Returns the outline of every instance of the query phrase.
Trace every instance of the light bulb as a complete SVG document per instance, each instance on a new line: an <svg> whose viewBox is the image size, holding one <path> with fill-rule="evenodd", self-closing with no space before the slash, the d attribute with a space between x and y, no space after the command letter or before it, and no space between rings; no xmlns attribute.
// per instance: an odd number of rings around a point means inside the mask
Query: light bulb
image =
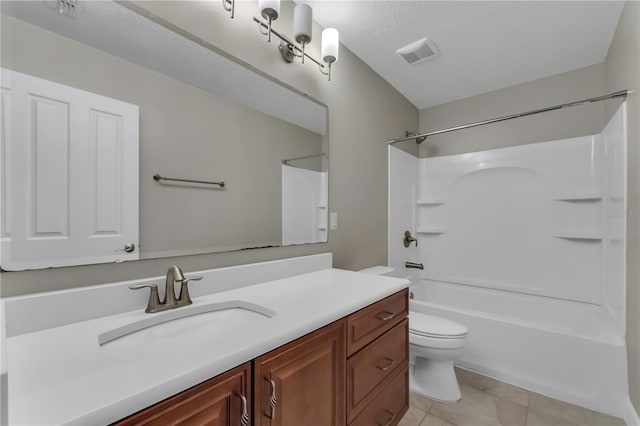
<svg viewBox="0 0 640 426"><path fill-rule="evenodd" d="M312 38L312 9L309 5L303 4L298 4L294 10L294 37L297 42L306 44L310 42Z"/></svg>
<svg viewBox="0 0 640 426"><path fill-rule="evenodd" d="M272 21L277 20L280 12L280 0L259 0L259 9L261 14L264 18Z"/></svg>
<svg viewBox="0 0 640 426"><path fill-rule="evenodd" d="M339 32L334 28L328 28L323 30L322 35L322 60L330 64L336 62L339 56Z"/></svg>

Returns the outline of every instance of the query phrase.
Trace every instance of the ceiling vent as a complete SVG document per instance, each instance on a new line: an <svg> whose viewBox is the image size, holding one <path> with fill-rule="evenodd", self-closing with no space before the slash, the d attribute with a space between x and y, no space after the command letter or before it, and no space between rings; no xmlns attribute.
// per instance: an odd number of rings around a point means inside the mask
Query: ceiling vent
<svg viewBox="0 0 640 426"><path fill-rule="evenodd" d="M433 57L437 56L439 52L437 48L433 42L427 38L423 38L399 49L395 51L399 55L409 64L414 65Z"/></svg>

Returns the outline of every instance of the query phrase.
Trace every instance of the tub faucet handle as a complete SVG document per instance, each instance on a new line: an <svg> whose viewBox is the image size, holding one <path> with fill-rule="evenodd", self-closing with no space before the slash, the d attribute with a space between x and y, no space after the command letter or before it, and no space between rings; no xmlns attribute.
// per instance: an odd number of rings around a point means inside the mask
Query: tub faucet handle
<svg viewBox="0 0 640 426"><path fill-rule="evenodd" d="M418 243L417 239L412 236L409 230L406 230L404 234L404 240L403 238L404 247L408 248L412 242L415 242L417 248Z"/></svg>

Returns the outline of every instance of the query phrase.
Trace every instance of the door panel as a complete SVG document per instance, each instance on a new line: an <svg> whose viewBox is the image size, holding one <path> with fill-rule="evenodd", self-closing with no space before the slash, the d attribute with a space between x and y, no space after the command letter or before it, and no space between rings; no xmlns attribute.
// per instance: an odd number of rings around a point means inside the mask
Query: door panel
<svg viewBox="0 0 640 426"><path fill-rule="evenodd" d="M10 251L2 253L1 265L6 269L15 270L113 261L138 258L138 250L128 254L122 250L127 243L138 247L138 118L139 114L137 106L20 73L3 69L3 93L10 93L11 108L7 108L3 98L3 150L10 153L11 180L4 179L3 205L10 205L11 228ZM7 133L5 123L11 123L11 134Z"/></svg>

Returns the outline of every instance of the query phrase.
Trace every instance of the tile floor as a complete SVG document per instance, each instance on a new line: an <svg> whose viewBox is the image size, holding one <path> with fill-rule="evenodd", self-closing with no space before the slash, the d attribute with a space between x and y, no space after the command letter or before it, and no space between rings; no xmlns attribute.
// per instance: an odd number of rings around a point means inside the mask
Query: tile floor
<svg viewBox="0 0 640 426"><path fill-rule="evenodd" d="M455 403L439 403L412 393L409 410L397 426L559 426L625 426L624 420L602 414L553 399L465 370L456 368L456 372L462 392L462 399Z"/></svg>

